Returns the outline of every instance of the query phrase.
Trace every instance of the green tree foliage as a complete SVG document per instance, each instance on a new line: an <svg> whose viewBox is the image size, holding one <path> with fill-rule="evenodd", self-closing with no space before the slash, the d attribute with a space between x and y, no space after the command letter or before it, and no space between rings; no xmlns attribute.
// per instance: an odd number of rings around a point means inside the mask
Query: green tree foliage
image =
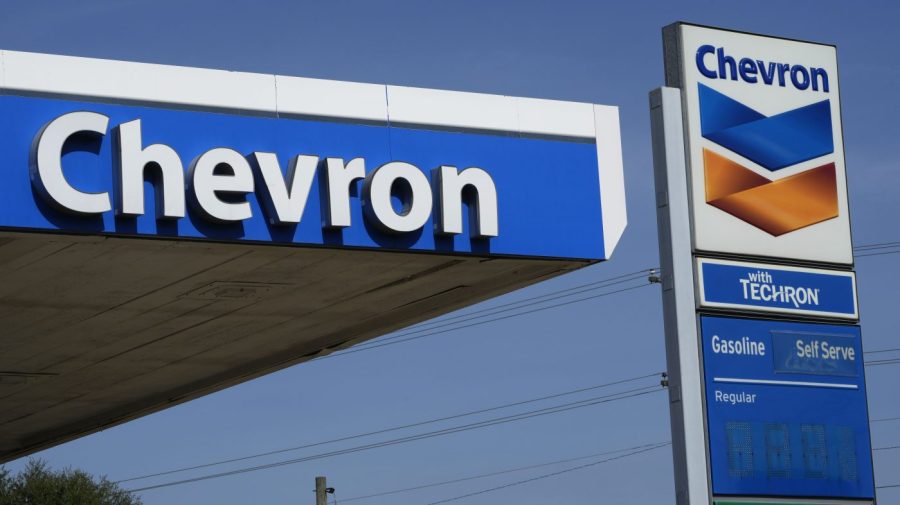
<svg viewBox="0 0 900 505"><path fill-rule="evenodd" d="M96 481L88 474L79 470L66 469L61 471L52 471L44 462L32 460L20 473L13 475L6 469L0 467L0 505L141 505L140 499L103 477Z"/></svg>

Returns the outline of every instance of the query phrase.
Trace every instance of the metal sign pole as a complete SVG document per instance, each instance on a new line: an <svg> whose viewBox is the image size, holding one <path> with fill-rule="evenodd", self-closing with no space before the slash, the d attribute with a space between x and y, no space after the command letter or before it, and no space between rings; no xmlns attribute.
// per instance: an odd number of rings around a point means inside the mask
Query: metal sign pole
<svg viewBox="0 0 900 505"><path fill-rule="evenodd" d="M650 93L651 122L660 256L662 272L662 287L673 453L675 473L676 501L677 505L710 505L710 498L703 403L703 388L699 341L696 322L689 207L682 118L681 90L664 86Z"/></svg>

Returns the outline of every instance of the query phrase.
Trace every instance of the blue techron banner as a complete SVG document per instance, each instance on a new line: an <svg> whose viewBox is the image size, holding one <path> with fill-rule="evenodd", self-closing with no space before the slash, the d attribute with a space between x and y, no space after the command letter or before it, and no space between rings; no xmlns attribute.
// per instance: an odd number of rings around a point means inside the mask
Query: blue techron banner
<svg viewBox="0 0 900 505"><path fill-rule="evenodd" d="M701 323L710 459L714 494L745 496L819 497L871 499L875 496L860 331L858 326L810 324L718 317L701 317Z"/></svg>
<svg viewBox="0 0 900 505"><path fill-rule="evenodd" d="M699 285L700 305L706 307L750 310L792 314L834 317L851 320L858 319L855 278L854 272L828 270L700 258L697 271Z"/></svg>
<svg viewBox="0 0 900 505"><path fill-rule="evenodd" d="M9 95L0 96L0 229L197 239L467 254L605 260L597 150L593 139L531 138L501 133L442 131L384 125L269 117ZM106 193L114 203L118 198L116 135L123 124L140 119L141 146L161 144L174 151L184 168L186 187L168 188L186 193L191 204L191 164L205 153L223 147L254 164L254 153L276 154L285 181L290 182L290 161L301 155L319 157L320 167L311 183L300 223L274 224L260 197L266 183L253 166L256 185L253 191L221 198L249 202L250 216L237 222L215 222L189 204L184 217L157 219L158 204L151 176L144 184L144 214L125 216L113 209L93 215L77 215L55 206L37 191L33 179L33 144L46 126L63 115L83 110L108 117L106 133L68 142L62 150L61 162L66 184L82 193ZM327 158L363 159L367 175L390 162L403 162L404 169L421 171L419 178L434 181L434 170L447 165L461 170L475 166L488 173L496 189L497 236L472 237L470 219L464 219L461 233L436 234L433 213L414 230L389 234L365 213L365 182L359 178L343 188L349 195L349 226L327 227L324 200L329 191L321 167ZM397 214L404 214L403 186L392 196Z"/></svg>

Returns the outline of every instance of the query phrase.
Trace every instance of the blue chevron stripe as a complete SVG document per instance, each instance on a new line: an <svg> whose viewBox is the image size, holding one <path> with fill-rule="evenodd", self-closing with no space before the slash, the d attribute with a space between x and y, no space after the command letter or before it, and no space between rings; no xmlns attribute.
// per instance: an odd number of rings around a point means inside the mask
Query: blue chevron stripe
<svg viewBox="0 0 900 505"><path fill-rule="evenodd" d="M702 136L770 170L774 171L831 153L834 149L832 129L830 99L768 117L702 84L698 84L699 92Z"/></svg>

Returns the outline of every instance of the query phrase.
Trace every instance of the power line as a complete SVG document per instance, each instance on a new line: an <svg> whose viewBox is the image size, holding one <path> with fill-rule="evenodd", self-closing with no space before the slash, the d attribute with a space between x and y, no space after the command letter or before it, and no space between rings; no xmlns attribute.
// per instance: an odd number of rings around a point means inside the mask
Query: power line
<svg viewBox="0 0 900 505"><path fill-rule="evenodd" d="M900 484L890 484L892 485L888 485L876 486L876 489L881 489L896 488L900 488Z"/></svg>
<svg viewBox="0 0 900 505"><path fill-rule="evenodd" d="M900 253L900 250L894 250L892 251L876 252L861 254L854 254L855 259L856 258L860 258L872 256L876 256L896 254Z"/></svg>
<svg viewBox="0 0 900 505"><path fill-rule="evenodd" d="M222 460L127 478L116 481L117 484L206 468L268 456L345 441L417 427L470 416L548 400L637 381L661 375L662 371L596 385L561 392L549 395L480 409L383 429L357 434L291 447Z"/></svg>
<svg viewBox="0 0 900 505"><path fill-rule="evenodd" d="M879 249L896 247L900 247L900 241L895 241L893 242L886 242L865 244L858 246L853 247L853 250L860 250L862 251L874 249Z"/></svg>
<svg viewBox="0 0 900 505"><path fill-rule="evenodd" d="M900 416L897 417L883 418L882 418L870 420L870 423L883 422L900 420Z"/></svg>
<svg viewBox="0 0 900 505"><path fill-rule="evenodd" d="M647 269L604 280L577 286L556 292L543 295L463 315L462 317L477 319L481 317L486 317L513 310L517 310L530 306L576 295L585 292L633 281L643 276L653 269ZM198 469L270 455L376 434L440 421L445 419L439 419L415 424L409 426L399 427L301 446L221 461L126 479L121 482L143 479L185 471ZM383 342L376 345L352 350L348 352L357 352L368 349L407 341L487 323L507 318L575 303L589 299L593 299L644 286L650 284L648 283L583 298L506 316L499 317L462 326L435 331L439 327L434 327L419 331L427 331L427 334L408 338L394 342ZM516 405L516 404L484 410L485 411L496 410ZM443 326L451 326L456 323L449 324L445 321L437 321ZM470 317L477 313L487 313L481 316ZM564 394L573 394L576 392L567 392ZM478 412L463 414L472 415ZM403 337L402 334L393 338ZM459 415L448 418L462 417ZM456 320L461 317L455 316ZM410 334L416 332L406 332Z"/></svg>
<svg viewBox="0 0 900 505"><path fill-rule="evenodd" d="M635 289L649 285L649 282L630 287L566 302L506 316L438 331L431 331L441 327L452 326L460 323L450 323L450 321L462 319L463 321L482 318L523 308L563 298L636 280L641 277L647 272L652 272L654 269L647 269L620 276L577 286L505 304L430 322L422 323L410 328L421 328L426 325L432 327L404 333L390 337L377 344L333 354L328 357L363 351L404 342L479 325L550 309L611 295ZM143 479L213 466L281 453L358 438L441 421L509 407L557 397L606 386L601 385L570 392L566 392L537 399L466 413L439 419L425 421L418 423L366 433L310 444L237 458L211 463L162 472L143 476L124 479L117 482L124 482ZM201 477L184 481L153 486L132 490L134 492L201 480L205 480L222 476L230 475L301 462L310 459L302 458L298 461L291 460L255 467ZM353 452L367 448L381 447L412 440L397 439L396 441L390 441L373 445L373 447L365 446L336 452L342 453ZM446 434L443 430L414 436L415 441L424 438L430 438L431 435L436 436L463 431L455 428L449 428ZM865 364L874 366L885 364L893 364L900 361L900 359L892 359L868 362ZM860 246L860 249L877 249L887 247L895 247L893 244L873 244L869 246ZM566 408L562 410L541 413L536 415L543 415L549 413L563 412L575 408L579 408L596 404L597 403L587 403L587 404ZM399 339L405 336L423 332L429 333L393 342L386 342L385 340ZM643 392L614 399L609 401L628 398L647 393ZM888 350L870 351L865 354L894 351L899 349L890 349ZM888 253L864 254L859 257L871 255L900 253L900 251L895 251ZM584 401L571 404L564 404L550 409L565 407L588 401ZM894 449L900 446L877 448L873 450L883 450ZM514 418L504 422L526 419L533 416ZM308 458L329 457L331 453L323 455L315 455ZM899 419L899 418L872 420L876 422ZM499 422L477 427L484 427L499 424ZM363 497L342 500L346 501L365 498ZM540 412L548 409L541 409L533 412ZM485 314L480 316L472 317L477 314ZM900 241L895 245L900 246ZM466 479L476 478L477 476ZM567 294L560 293L571 292ZM508 416L512 418L517 416ZM622 382L610 383L615 384ZM531 413L523 413L522 415Z"/></svg>
<svg viewBox="0 0 900 505"><path fill-rule="evenodd" d="M551 292L544 294L474 311L417 324L407 328L402 333L395 335L378 339L376 343L392 340L424 331L429 331L441 327L447 326L450 321L462 319L476 319L514 310L550 301L633 281L649 275L658 269L652 268L637 271L606 279ZM480 316L472 317L477 314L485 314ZM430 328L423 328L427 326L433 326Z"/></svg>
<svg viewBox="0 0 900 505"><path fill-rule="evenodd" d="M863 366L880 366L887 365L900 364L900 358L894 358L890 359L878 360L870 361L866 361Z"/></svg>
<svg viewBox="0 0 900 505"><path fill-rule="evenodd" d="M426 337L550 309L611 295L647 286L650 282L613 291L506 316L438 331L431 331L438 328L453 326L460 323L449 323L454 320L472 320L512 311L547 302L636 280L652 270L647 269L616 277L573 287L505 304L430 322L422 323L410 328L432 327L404 333L390 337L384 340L399 339L405 336L423 332L429 333L393 342L382 341L378 344L333 354L338 355L367 350ZM450 428L375 444L292 460L284 461L189 479L136 489L130 492L142 491L259 470L363 450L417 440L520 420L541 415L561 412L607 402L624 399L649 393L654 391L646 391L633 393L639 389L597 398L607 398L619 395L626 395L609 400L575 405L597 399L591 399L525 413L499 418L481 423L472 423L479 426ZM125 479L117 482L126 482L229 463L352 439L446 420L557 397L607 386L600 385L532 400L412 424L310 444L190 467ZM527 467L421 486L342 500L350 501L430 487L555 464L590 457L586 456ZM520 482L522 483L579 469L620 458L616 457ZM874 366L900 362L900 358L868 362L865 364ZM625 457L661 447L666 444L656 445L621 457ZM871 354L895 351L899 348L865 352ZM482 491L477 494L520 484L514 483L509 485ZM873 450L888 450L900 448L900 446L877 448ZM887 253L866 254L859 256L900 253L900 250ZM435 502L435 504L471 496L471 495ZM888 421L900 418L872 420L872 422ZM639 447L647 447L653 444L647 444ZM621 383L626 381L619 381L611 384ZM477 314L485 314L480 316L472 317ZM656 374L640 377L645 378Z"/></svg>
<svg viewBox="0 0 900 505"><path fill-rule="evenodd" d="M662 390L655 385L589 399L487 420L418 434L380 442L309 456L249 467L192 478L129 490L129 492L135 492L183 484L278 467L308 461L357 452L431 438L439 436L507 423L545 415L558 413L585 407L644 395Z"/></svg>
<svg viewBox="0 0 900 505"><path fill-rule="evenodd" d="M450 317L444 317L410 326L406 329L419 328L425 326L463 318L468 318L476 314L492 311L498 309L553 296L568 292L578 291L564 296L570 296L575 294L579 294L581 289L588 291L626 282L650 275L653 271L658 271L658 267L644 269L613 277L579 285L564 289L553 291L540 295L482 309L468 312Z"/></svg>
<svg viewBox="0 0 900 505"><path fill-rule="evenodd" d="M608 292L547 306L534 309L524 312L506 315L483 321L476 322L427 333L393 341L389 341L364 347L354 348L324 356L317 359L322 359L338 357L388 346L420 339L427 337L477 326L529 314L573 304L580 302L599 298L637 289L651 285L649 281L641 284Z"/></svg>
<svg viewBox="0 0 900 505"><path fill-rule="evenodd" d="M547 302L638 280L646 275L652 268L617 278L605 280L606 284L552 297L557 294L588 285L584 285L502 305L447 318L432 322L423 323L413 327L417 329L378 339L369 343L346 350L323 356L316 359L326 359L382 347L389 344L393 344L395 340L407 341L477 325L501 320L507 317L502 317L461 326L453 328L449 328L468 321L492 316L517 310ZM579 299L512 315L508 317L514 317L520 315L525 315L540 311L628 290L633 288L625 289ZM413 338L404 338L418 333L430 332ZM651 283L647 281L636 287L642 287ZM546 298L538 301L532 301L539 298ZM421 328L426 325L433 325L429 327ZM441 328L448 328L437 332ZM454 323L450 320L459 320ZM626 276L630 278L619 279ZM473 317L474 314L482 314Z"/></svg>
<svg viewBox="0 0 900 505"><path fill-rule="evenodd" d="M559 471L541 475L527 479L513 482L504 485L488 488L473 492L429 503L428 505L437 505L487 493L512 487L556 476L599 465L608 462L632 456L657 449L669 444L668 443L634 451L626 454L604 459L594 462L569 468Z"/></svg>
<svg viewBox="0 0 900 505"><path fill-rule="evenodd" d="M405 443L502 424L523 420L546 415L559 413L605 403L651 394L662 390L661 386L649 386L613 394L525 412L419 434L335 451L248 467L153 485L129 490L131 493L179 485L218 478L274 468L309 461L347 454Z"/></svg>
<svg viewBox="0 0 900 505"><path fill-rule="evenodd" d="M343 499L343 502L364 500L372 498L391 495L457 483L528 470L565 463L625 452L643 448L653 448L665 446L670 444L670 442L662 442L650 443L632 447L601 452L583 456L564 459L490 472L449 480L419 485L411 487L375 493Z"/></svg>
<svg viewBox="0 0 900 505"><path fill-rule="evenodd" d="M397 427L330 440L289 448L220 461L172 470L120 480L119 482L124 482L147 479L148 478L215 466L228 463L241 461L271 455L348 440L397 430L432 423L482 412L485 412L536 401L542 400L536 399L514 404L457 415L439 419L426 421L405 426ZM617 290L609 293L603 293L551 306L538 308L534 310L502 317L449 329L425 334L395 342L385 343L364 348L347 351L341 354L361 351L416 339L487 323L520 315L528 314L573 303L605 296L649 285L649 283ZM646 271L652 271L652 269L647 269L620 276L605 280L574 287L559 291L562 292L575 290L589 285L613 282L612 285L619 284L637 279L626 279L629 277L633 277L638 274L642 277ZM454 318L467 317L476 313L489 311L510 305L518 304L527 301L548 297L554 293L547 294L515 302L496 307L454 317ZM895 362L900 362L900 358L896 360L885 360L866 363L874 366L884 364L892 364ZM547 397L542 399L547 399L574 393L580 391L597 388L606 386L602 385L571 392L567 392ZM541 303L555 299L569 296L580 293L580 292L540 301L535 303ZM525 307L520 306L498 312L504 312L510 310L515 310ZM600 288L592 288L584 291L587 291ZM617 283L612 281L620 280ZM883 351L872 351L875 352L885 352Z"/></svg>
<svg viewBox="0 0 900 505"><path fill-rule="evenodd" d="M900 348L892 348L888 349L883 349L871 351L865 351L864 354L876 354L885 353L896 352L900 352Z"/></svg>
<svg viewBox="0 0 900 505"><path fill-rule="evenodd" d="M861 254L854 254L854 257L861 258L872 256L891 255L900 253L900 242L888 242L874 243L858 246L853 248L854 253L863 253Z"/></svg>
<svg viewBox="0 0 900 505"><path fill-rule="evenodd" d="M890 446L874 448L873 451L880 451L891 450L900 449L900 445L893 445L895 446Z"/></svg>

